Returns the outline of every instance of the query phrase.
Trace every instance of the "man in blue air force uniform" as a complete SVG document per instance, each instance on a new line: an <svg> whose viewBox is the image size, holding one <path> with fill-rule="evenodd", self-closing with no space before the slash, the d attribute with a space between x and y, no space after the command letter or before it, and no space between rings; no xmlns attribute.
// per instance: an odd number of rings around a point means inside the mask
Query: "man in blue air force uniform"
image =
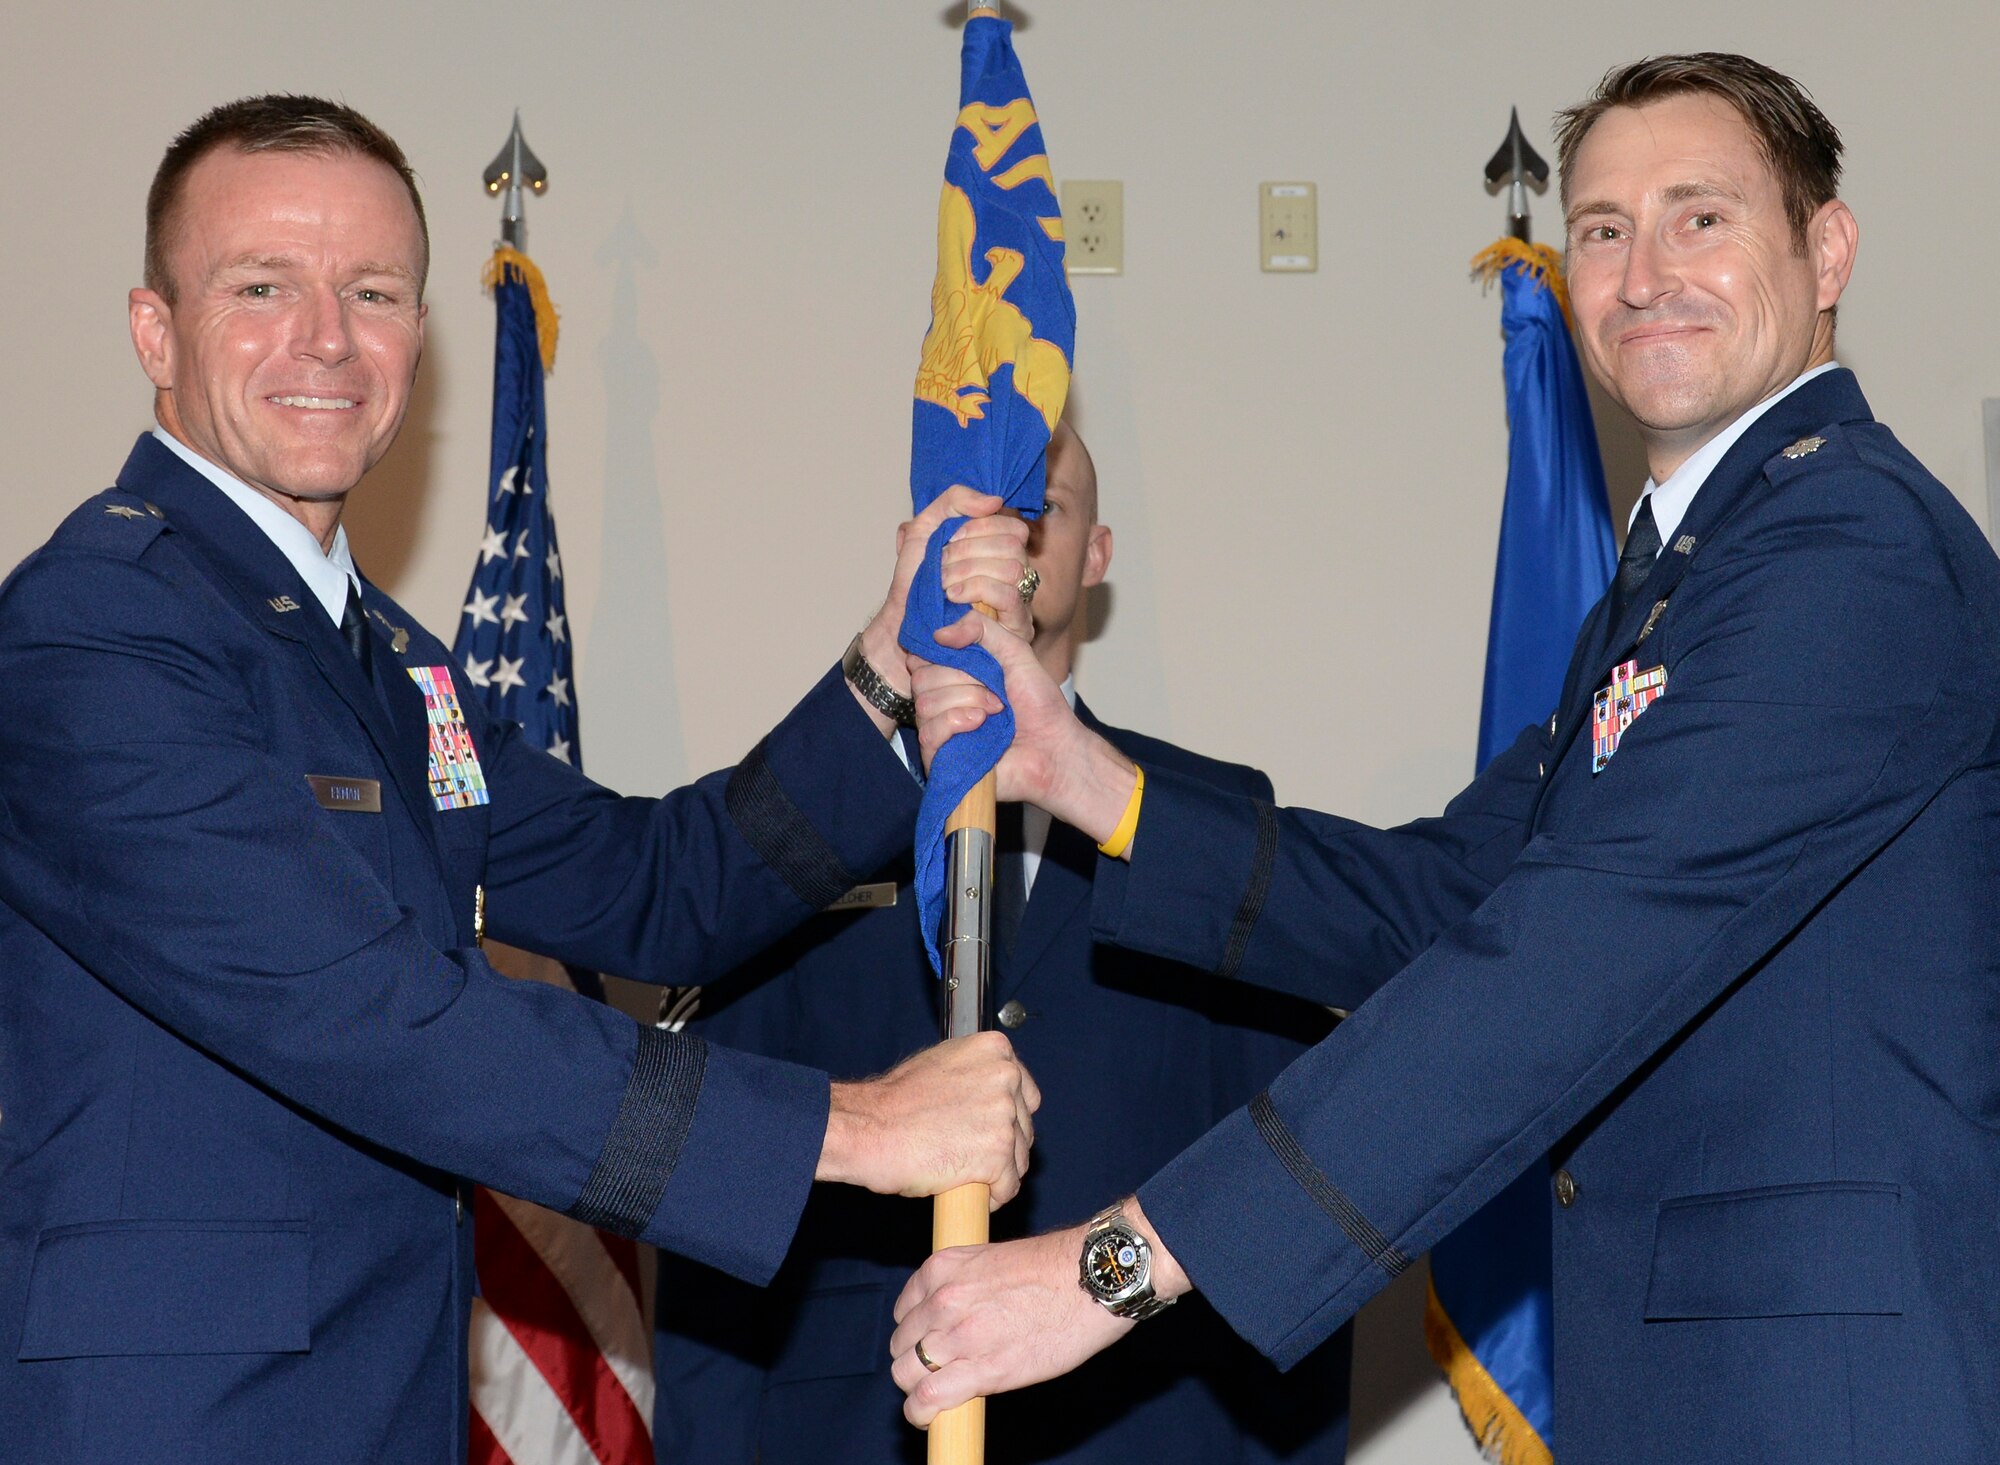
<svg viewBox="0 0 2000 1465"><path fill-rule="evenodd" d="M1018 804L1002 808L994 993L997 1015L1049 1100L1038 1117L1035 1168L1018 1201L995 1219L996 1235L1017 1235L1079 1220L1137 1183L1260 1088L1331 1025L1324 1008L1092 942L1089 915L1097 854L1081 832ZM911 1270L930 1251L930 1206L827 1189L808 1206L796 1244L768 1294L697 1263L664 1259L659 1279L655 1443L660 1461L718 1465L873 1465L924 1458L924 1438L903 1421L886 1354L891 1305ZM1137 1343L1056 1382L991 1403L986 1442L990 1465L1121 1465L1125 1462L1334 1462L1344 1457L1348 1354L1346 1330L1286 1378L1197 1303L1149 1328ZM940 996L920 939L906 851L869 885L873 906L824 914L705 994L693 1028L714 1041L851 1076L881 1071L936 1038ZM1265 775L1096 722L1069 682L1089 588L1102 582L1112 555L1111 529L1097 521L1097 475L1080 437L1060 423L1048 452L1047 510L1032 533L1034 656L1088 725L1131 756L1249 799L1271 799Z"/></svg>
<svg viewBox="0 0 2000 1465"><path fill-rule="evenodd" d="M395 437L418 361L427 242L411 173L391 140L344 106L268 97L217 109L168 150L148 207L147 285L131 294L132 332L162 429L139 440L114 488L85 502L0 590L0 1452L11 1462L451 1462L465 1459L467 1319L474 1273L464 1182L479 1182L760 1281L776 1269L815 1176L920 1195L974 1177L1017 1190L1036 1093L999 1034L932 1050L873 1083L831 1086L821 1073L644 1027L569 992L499 977L479 953L481 910L497 937L612 972L680 983L729 968L842 893L906 842L916 800L878 717L832 673L738 766L661 800L618 799L459 699L446 648L354 570L338 522L344 498ZM957 593L991 600L1021 574L1019 526L988 516L954 544ZM886 679L908 679L891 648L914 552L862 643Z"/></svg>
<svg viewBox="0 0 2000 1465"><path fill-rule="evenodd" d="M1035 797L1097 839L1138 804L1128 859L1100 865L1092 917L1100 938L1357 1010L1315 1051L1137 1190L1107 1227L939 1255L899 1299L895 1372L917 1421L962 1398L1058 1373L1130 1331L1134 1301L1197 1289L1262 1352L1289 1365L1518 1173L1545 1166L1554 1238L1555 1454L1568 1465L1654 1461L2000 1460L2000 1069L2000 840L2000 566L1961 506L1871 415L1853 376L1833 363L1834 312L1855 256L1856 222L1836 197L1839 137L1797 84L1741 56L1657 58L1615 71L1560 126L1570 294L1590 368L1641 425L1652 470L1612 589L1580 633L1562 700L1438 817L1388 832L1239 797L1128 759L1075 723L1014 641L992 630L1021 723L1000 797ZM917 679L928 742L978 720L985 697L928 668Z"/></svg>

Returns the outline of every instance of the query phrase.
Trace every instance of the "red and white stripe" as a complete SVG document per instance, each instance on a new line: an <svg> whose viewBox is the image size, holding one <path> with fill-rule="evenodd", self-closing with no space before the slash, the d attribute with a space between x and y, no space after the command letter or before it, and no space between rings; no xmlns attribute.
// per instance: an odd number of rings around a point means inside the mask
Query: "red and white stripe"
<svg viewBox="0 0 2000 1465"><path fill-rule="evenodd" d="M474 1303L470 1343L471 1403L470 1465L653 1465L651 1428L654 1394L650 1342L636 1245L521 1201L480 1189L475 1198L475 1250L482 1295Z"/></svg>

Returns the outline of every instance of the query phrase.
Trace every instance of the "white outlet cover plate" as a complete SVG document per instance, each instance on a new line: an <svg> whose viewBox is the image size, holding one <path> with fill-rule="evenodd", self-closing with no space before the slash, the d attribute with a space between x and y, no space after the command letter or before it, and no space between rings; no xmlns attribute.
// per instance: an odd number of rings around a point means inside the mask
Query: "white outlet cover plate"
<svg viewBox="0 0 2000 1465"><path fill-rule="evenodd" d="M1063 181L1060 192L1065 242L1065 268L1069 275L1117 275L1123 273L1123 191L1122 180L1071 180Z"/></svg>

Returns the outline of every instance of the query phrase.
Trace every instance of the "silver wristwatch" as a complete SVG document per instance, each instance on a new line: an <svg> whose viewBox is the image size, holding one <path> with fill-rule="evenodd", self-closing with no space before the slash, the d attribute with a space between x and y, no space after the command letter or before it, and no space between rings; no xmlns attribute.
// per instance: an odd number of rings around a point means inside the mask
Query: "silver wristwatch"
<svg viewBox="0 0 2000 1465"><path fill-rule="evenodd" d="M843 676L868 703L897 724L908 727L916 726L915 703L911 698L895 691L864 656L861 645L862 637L857 633L842 657Z"/></svg>
<svg viewBox="0 0 2000 1465"><path fill-rule="evenodd" d="M1148 1240L1123 1218L1121 1204L1115 1204L1095 1215L1085 1235L1079 1265L1079 1286L1114 1315L1140 1322L1170 1307L1175 1299L1156 1296L1151 1279L1152 1248Z"/></svg>

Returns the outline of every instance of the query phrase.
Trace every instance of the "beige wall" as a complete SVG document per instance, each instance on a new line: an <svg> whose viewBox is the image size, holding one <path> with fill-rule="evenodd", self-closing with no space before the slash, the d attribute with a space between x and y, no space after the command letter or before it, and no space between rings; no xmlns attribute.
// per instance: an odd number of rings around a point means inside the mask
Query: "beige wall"
<svg viewBox="0 0 2000 1465"><path fill-rule="evenodd" d="M215 100L272 88L342 95L399 136L425 179L435 240L429 360L404 437L350 514L362 563L448 638L473 557L484 494L490 310L476 287L497 214L477 182L516 105L555 183L531 208L531 243L564 313L563 351L548 394L589 771L630 791L661 790L737 756L837 653L881 593L892 524L904 512L910 381L925 320L936 187L957 76L942 0L856 5L346 5L326 11L204 0L171 7L101 0L90 6L16 8L0 58L0 277L9 287L0 382L11 459L0 499L0 561L25 554L78 498L109 481L148 407L123 327L149 170L170 134ZM1478 176L1513 103L1545 151L1548 116L1617 59L1678 48L1743 48L1803 77L1849 136L1849 188L1864 240L1841 340L1881 415L1982 517L1980 398L2000 395L2000 353L1987 286L2000 220L1992 66L2000 51L2000 11L1986 1L1659 6L1096 3L1035 0L1021 43L1059 175L1125 180L1127 275L1079 281L1079 420L1096 453L1118 545L1104 627L1080 680L1104 716L1269 769L1283 798L1388 821L1434 809L1470 771L1504 448L1496 301L1466 282L1466 261L1502 223ZM1438 1394L1409 1364L1409 1330L1377 1310L1365 1335L1362 1462L1470 1460ZM1255 184L1270 177L1317 181L1324 260L1313 277L1262 276L1254 266ZM1628 433L1606 422L1622 501L1636 491Z"/></svg>

